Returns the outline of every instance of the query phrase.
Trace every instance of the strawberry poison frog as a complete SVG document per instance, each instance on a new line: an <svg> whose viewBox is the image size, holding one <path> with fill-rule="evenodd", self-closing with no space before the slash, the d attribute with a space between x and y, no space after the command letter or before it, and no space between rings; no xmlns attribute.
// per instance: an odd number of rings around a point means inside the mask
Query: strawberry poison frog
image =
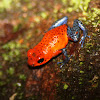
<svg viewBox="0 0 100 100"><path fill-rule="evenodd" d="M49 61L52 58L56 56L61 53L64 55L64 59L65 58L63 62L58 62L58 64L61 63L61 68L64 64L68 63L69 59L68 55L67 54L66 48L65 48L68 43L69 39L70 40L74 42L76 42L80 39L79 38L80 33L79 35L80 28L83 32L83 36L82 36L80 41L81 47L83 47L83 44L86 37L90 37L87 34L87 30L80 20L77 19L75 20L74 21L73 27L70 27L67 25L68 17L66 16L58 20L54 23L52 25L45 34L42 40L32 49L28 50L27 54L28 58L28 64L33 67L42 65Z"/></svg>

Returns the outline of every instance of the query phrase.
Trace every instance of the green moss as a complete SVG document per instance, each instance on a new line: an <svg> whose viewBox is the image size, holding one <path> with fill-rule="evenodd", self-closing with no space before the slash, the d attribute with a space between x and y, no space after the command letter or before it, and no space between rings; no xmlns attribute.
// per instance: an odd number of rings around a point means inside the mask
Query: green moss
<svg viewBox="0 0 100 100"><path fill-rule="evenodd" d="M1 72L0 70L0 80L2 78L3 74L2 70Z"/></svg>
<svg viewBox="0 0 100 100"><path fill-rule="evenodd" d="M75 11L80 11L80 10L84 12L84 14L87 10L89 3L91 0L76 0L78 1L74 0L70 0L70 7L67 8L68 12ZM67 2L68 2L68 1L67 0Z"/></svg>
<svg viewBox="0 0 100 100"><path fill-rule="evenodd" d="M59 84L58 83L55 84L57 88L58 86L59 88Z"/></svg>
<svg viewBox="0 0 100 100"><path fill-rule="evenodd" d="M90 50L85 51L88 53L91 53Z"/></svg>
<svg viewBox="0 0 100 100"><path fill-rule="evenodd" d="M41 22L40 21L40 17L36 16L35 18L34 16L34 21L37 23Z"/></svg>
<svg viewBox="0 0 100 100"><path fill-rule="evenodd" d="M56 62L56 59L53 59L53 62Z"/></svg>
<svg viewBox="0 0 100 100"><path fill-rule="evenodd" d="M48 15L47 12L43 12L45 11L41 12L40 14L43 19L47 18Z"/></svg>
<svg viewBox="0 0 100 100"><path fill-rule="evenodd" d="M29 3L28 6L28 9L32 9L33 8L32 4ZM27 1L29 2L29 0Z"/></svg>
<svg viewBox="0 0 100 100"><path fill-rule="evenodd" d="M72 96L72 99L75 99L75 96Z"/></svg>
<svg viewBox="0 0 100 100"><path fill-rule="evenodd" d="M6 61L8 61L13 62L14 60L18 61L20 59L18 59L20 56L20 51L16 50L14 51L10 51L7 53L2 54L3 59Z"/></svg>
<svg viewBox="0 0 100 100"><path fill-rule="evenodd" d="M24 80L26 80L26 76L24 74L20 74L19 77L19 79Z"/></svg>
<svg viewBox="0 0 100 100"><path fill-rule="evenodd" d="M67 3L67 0L62 0L62 3L65 4Z"/></svg>
<svg viewBox="0 0 100 100"><path fill-rule="evenodd" d="M3 11L5 9L9 9L11 6L11 4L13 0L1 0L0 3L0 11Z"/></svg>
<svg viewBox="0 0 100 100"><path fill-rule="evenodd" d="M74 9L71 7L70 6L67 10L68 12L72 12Z"/></svg>
<svg viewBox="0 0 100 100"><path fill-rule="evenodd" d="M79 82L79 84L84 84L81 82Z"/></svg>
<svg viewBox="0 0 100 100"><path fill-rule="evenodd" d="M2 56L5 61L8 61L9 60L9 56L8 55L4 53L3 55L2 53Z"/></svg>
<svg viewBox="0 0 100 100"><path fill-rule="evenodd" d="M100 17L99 15L100 13L100 9L96 8L92 8L86 13L85 17L86 16L85 18L81 17L83 18L79 18L79 19L84 21L86 25L87 24L91 24L90 23L94 26L92 27L97 27L100 23L100 19L99 21ZM87 21L86 19L87 16Z"/></svg>
<svg viewBox="0 0 100 100"><path fill-rule="evenodd" d="M14 67L10 67L7 71L7 72L9 75L13 75L15 71Z"/></svg>
<svg viewBox="0 0 100 100"><path fill-rule="evenodd" d="M85 48L88 48L89 49L93 47L93 44L91 43L85 43Z"/></svg>
<svg viewBox="0 0 100 100"><path fill-rule="evenodd" d="M92 36L96 37L98 35L96 33L92 33Z"/></svg>
<svg viewBox="0 0 100 100"><path fill-rule="evenodd" d="M6 85L5 84L5 82L4 81L0 81L0 86Z"/></svg>
<svg viewBox="0 0 100 100"><path fill-rule="evenodd" d="M2 46L3 49L9 50L10 49L11 50L16 48L17 49L21 48L21 44L16 42L10 42Z"/></svg>
<svg viewBox="0 0 100 100"><path fill-rule="evenodd" d="M81 70L80 69L80 73L83 74L85 72Z"/></svg>
<svg viewBox="0 0 100 100"><path fill-rule="evenodd" d="M66 84L64 84L64 89L67 89L68 87L68 85Z"/></svg>
<svg viewBox="0 0 100 100"><path fill-rule="evenodd" d="M28 47L25 45L21 45L20 43L16 42L10 42L2 46L2 50L3 48L5 51L5 53L2 53L2 56L5 61L9 61L12 62L16 60L16 61L20 61L19 60L21 56L21 49L24 48L24 49Z"/></svg>
<svg viewBox="0 0 100 100"><path fill-rule="evenodd" d="M84 79L80 77L79 76L79 81L82 81Z"/></svg>
<svg viewBox="0 0 100 100"><path fill-rule="evenodd" d="M0 65L0 69L4 67Z"/></svg>
<svg viewBox="0 0 100 100"><path fill-rule="evenodd" d="M79 66L81 66L85 63L82 62L80 62Z"/></svg>
<svg viewBox="0 0 100 100"><path fill-rule="evenodd" d="M22 28L22 24L17 24L19 25L15 25L13 28L13 32L15 32Z"/></svg>
<svg viewBox="0 0 100 100"><path fill-rule="evenodd" d="M88 70L91 70L91 66L87 67L90 69Z"/></svg>
<svg viewBox="0 0 100 100"><path fill-rule="evenodd" d="M16 56L20 55L20 52L17 48L14 52L14 53Z"/></svg>

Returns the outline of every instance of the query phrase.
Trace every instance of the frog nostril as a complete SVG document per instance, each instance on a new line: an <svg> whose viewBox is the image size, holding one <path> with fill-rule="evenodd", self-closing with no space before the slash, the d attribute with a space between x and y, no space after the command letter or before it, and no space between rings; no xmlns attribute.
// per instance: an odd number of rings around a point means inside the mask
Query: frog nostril
<svg viewBox="0 0 100 100"><path fill-rule="evenodd" d="M34 64L32 64L32 67L34 67Z"/></svg>

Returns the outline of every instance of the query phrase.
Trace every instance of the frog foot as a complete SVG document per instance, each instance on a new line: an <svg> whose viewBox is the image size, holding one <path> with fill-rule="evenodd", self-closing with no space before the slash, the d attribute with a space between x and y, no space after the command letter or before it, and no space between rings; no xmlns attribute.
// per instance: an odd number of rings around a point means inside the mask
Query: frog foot
<svg viewBox="0 0 100 100"><path fill-rule="evenodd" d="M72 55L66 59L65 60L61 62L57 62L57 64L61 64L60 67L61 68L66 64L68 63L70 59L73 55Z"/></svg>
<svg viewBox="0 0 100 100"><path fill-rule="evenodd" d="M86 35L87 36L82 36L81 39L81 41L79 42L81 45L82 48L86 37L90 38L90 36Z"/></svg>
<svg viewBox="0 0 100 100"><path fill-rule="evenodd" d="M63 62L57 62L57 64L61 64L60 67L61 69L65 64L65 62L61 61Z"/></svg>

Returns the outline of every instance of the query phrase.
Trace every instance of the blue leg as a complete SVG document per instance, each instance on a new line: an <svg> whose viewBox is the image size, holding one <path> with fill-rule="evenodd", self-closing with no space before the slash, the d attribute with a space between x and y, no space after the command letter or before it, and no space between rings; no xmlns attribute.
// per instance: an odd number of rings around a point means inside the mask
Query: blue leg
<svg viewBox="0 0 100 100"><path fill-rule="evenodd" d="M69 59L66 49L67 48L65 48L61 49L61 50L64 56L64 61L62 62L57 62L57 64L63 64L59 67L62 68L62 66L66 64L66 62L67 64L70 59L72 55L71 55Z"/></svg>
<svg viewBox="0 0 100 100"><path fill-rule="evenodd" d="M67 23L68 17L66 16L62 18L53 23L52 25L48 30L48 31L54 28L62 25Z"/></svg>
<svg viewBox="0 0 100 100"><path fill-rule="evenodd" d="M86 34L88 34L87 30L84 25L83 25L81 21L77 20L78 22L78 24L80 28L83 32L83 36L81 37L81 41L79 42L81 45L82 48L86 37L90 38L91 37Z"/></svg>

